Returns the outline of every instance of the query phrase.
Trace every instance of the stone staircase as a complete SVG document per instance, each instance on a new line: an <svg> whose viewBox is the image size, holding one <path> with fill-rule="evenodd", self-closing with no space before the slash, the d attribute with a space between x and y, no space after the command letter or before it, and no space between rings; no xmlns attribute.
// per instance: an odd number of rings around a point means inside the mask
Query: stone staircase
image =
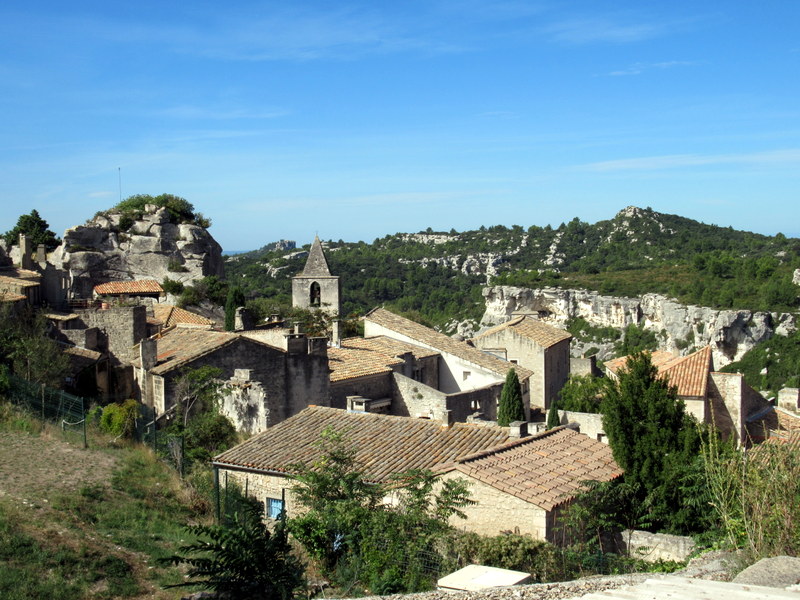
<svg viewBox="0 0 800 600"><path fill-rule="evenodd" d="M800 600L800 591L791 591L783 589L744 584L694 579L670 575L659 578L652 578L636 585L612 589L581 596L579 600L773 600Z"/></svg>

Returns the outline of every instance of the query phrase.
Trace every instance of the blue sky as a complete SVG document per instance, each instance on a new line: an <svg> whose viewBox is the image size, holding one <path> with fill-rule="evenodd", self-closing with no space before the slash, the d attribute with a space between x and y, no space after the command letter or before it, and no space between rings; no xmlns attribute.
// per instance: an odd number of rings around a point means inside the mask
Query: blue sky
<svg viewBox="0 0 800 600"><path fill-rule="evenodd" d="M283 237L307 244L317 232L323 239L370 240L399 231L473 229L485 224L556 225L577 216L589 222L610 218L627 205L637 205L721 225L769 234L800 234L800 2L561 2L417 1L391 2L185 2L46 2L9 0L0 9L0 231L12 228L20 214L37 208L58 234L116 203L121 195L172 193L186 198L213 221L211 232L226 250L249 250Z"/></svg>

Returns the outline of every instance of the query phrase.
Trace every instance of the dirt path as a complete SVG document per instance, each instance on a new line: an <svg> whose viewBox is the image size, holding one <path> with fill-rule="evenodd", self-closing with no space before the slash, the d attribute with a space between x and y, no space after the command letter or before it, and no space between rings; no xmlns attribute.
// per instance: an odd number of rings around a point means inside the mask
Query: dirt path
<svg viewBox="0 0 800 600"><path fill-rule="evenodd" d="M45 433L39 436L16 432L0 432L0 497L4 496L33 503L50 501L55 494L71 490L78 490L85 485L108 482L116 461L114 456L101 450L87 449L65 442Z"/></svg>

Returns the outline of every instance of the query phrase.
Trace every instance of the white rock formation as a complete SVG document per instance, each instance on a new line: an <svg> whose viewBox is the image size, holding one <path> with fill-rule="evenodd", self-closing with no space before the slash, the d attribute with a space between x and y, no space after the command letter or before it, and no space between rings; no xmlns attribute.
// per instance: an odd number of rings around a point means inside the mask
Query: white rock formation
<svg viewBox="0 0 800 600"><path fill-rule="evenodd" d="M740 358L758 343L776 335L787 335L796 331L796 315L789 313L775 313L740 310L720 310L697 306L680 304L664 296L648 293L639 298L604 296L596 292L555 288L532 289L506 286L496 286L483 289L486 309L481 321L482 328L507 321L514 312L536 312L541 320L563 328L570 319L583 318L593 326L609 326L621 329L631 324L640 324L656 333L660 349L686 354L698 348L708 345L712 347L715 368L719 368ZM601 360L609 354L611 343L601 350ZM572 350L575 355L586 349L580 346ZM583 344L587 347L601 344Z"/></svg>
<svg viewBox="0 0 800 600"><path fill-rule="evenodd" d="M221 248L205 228L196 225L171 223L166 209L148 205L145 214L126 231L119 231L120 214L98 215L84 225L70 228L64 234L62 243L49 258L55 267L67 272L67 284L75 297L90 297L94 286L101 283L119 280L154 279L160 282L167 278L190 284L208 275L222 276L224 271Z"/></svg>

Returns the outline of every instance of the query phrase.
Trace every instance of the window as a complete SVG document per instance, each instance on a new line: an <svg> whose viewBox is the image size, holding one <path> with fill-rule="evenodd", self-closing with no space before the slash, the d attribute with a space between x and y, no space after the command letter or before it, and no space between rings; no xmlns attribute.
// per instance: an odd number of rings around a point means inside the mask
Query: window
<svg viewBox="0 0 800 600"><path fill-rule="evenodd" d="M471 373L470 371L463 371L463 380L465 381L470 377Z"/></svg>
<svg viewBox="0 0 800 600"><path fill-rule="evenodd" d="M265 505L266 503L266 509L267 517L271 519L278 519L284 510L284 504L283 500L279 499L270 498L266 498Z"/></svg>
<svg viewBox="0 0 800 600"><path fill-rule="evenodd" d="M516 359L510 359L509 362L513 364L518 364L518 360Z"/></svg>
<svg viewBox="0 0 800 600"><path fill-rule="evenodd" d="M315 281L311 284L310 288L309 297L309 302L310 306L319 307L321 304L321 291L319 283Z"/></svg>

